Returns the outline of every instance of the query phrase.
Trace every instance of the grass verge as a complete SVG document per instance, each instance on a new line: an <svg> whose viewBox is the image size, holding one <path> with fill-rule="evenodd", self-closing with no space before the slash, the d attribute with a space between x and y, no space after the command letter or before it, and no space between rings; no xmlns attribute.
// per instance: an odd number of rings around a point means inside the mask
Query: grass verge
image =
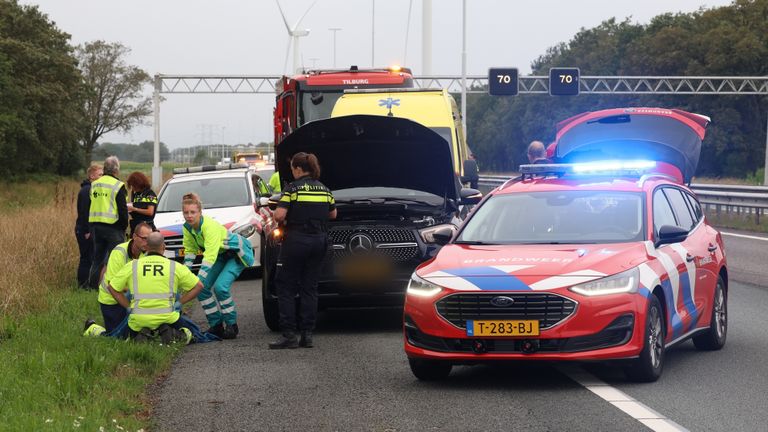
<svg viewBox="0 0 768 432"><path fill-rule="evenodd" d="M150 425L150 404L146 397L146 387L167 371L178 348L129 343L106 338L84 338L82 327L87 316L102 321L95 293L77 290L74 286L79 254L74 232L79 181L59 178L37 178L24 182L12 183L0 190L0 259L5 271L0 272L0 423L0 430L91 430L95 431L138 430Z"/></svg>
<svg viewBox="0 0 768 432"><path fill-rule="evenodd" d="M722 213L718 215L713 211L707 212L707 218L709 223L719 228L728 228L761 233L768 233L768 215L761 216L761 223L759 224L755 223L755 214L744 214Z"/></svg>
<svg viewBox="0 0 768 432"><path fill-rule="evenodd" d="M4 366L0 379L0 424L3 430L94 430L142 430L150 425L150 406L144 395L147 386L170 367L171 362L179 347L154 344L140 344L109 338L82 337L82 326L86 317L101 317L94 294L73 288L60 290L46 296L47 311L37 314L31 314L18 321L6 322L0 335L0 358Z"/></svg>

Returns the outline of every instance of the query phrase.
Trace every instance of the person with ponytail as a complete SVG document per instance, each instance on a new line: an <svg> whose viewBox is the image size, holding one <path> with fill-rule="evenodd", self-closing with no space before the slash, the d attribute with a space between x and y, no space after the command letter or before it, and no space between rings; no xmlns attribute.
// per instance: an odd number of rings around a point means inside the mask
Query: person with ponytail
<svg viewBox="0 0 768 432"><path fill-rule="evenodd" d="M198 276L204 287L197 298L203 308L210 328L208 332L224 339L235 339L239 332L235 303L230 292L231 286L245 267L254 265L254 254L249 241L238 234L230 232L211 217L204 217L202 213L203 205L198 194L188 193L182 197L182 211L185 222L183 226L183 246L185 251L184 264L191 268L197 251L201 251L203 257Z"/></svg>
<svg viewBox="0 0 768 432"><path fill-rule="evenodd" d="M315 327L317 312L317 286L323 260L328 248L328 221L336 217L335 201L330 190L318 180L320 176L320 168L317 158L314 154L301 152L291 158L290 166L294 181L285 188L273 216L275 221L284 226L285 233L278 259L275 280L278 298L279 320L282 336L268 345L270 349L295 348L299 346L311 348L313 344L312 333ZM300 320L297 321L295 299L298 293L300 304ZM300 333L300 340L297 334L297 329Z"/></svg>

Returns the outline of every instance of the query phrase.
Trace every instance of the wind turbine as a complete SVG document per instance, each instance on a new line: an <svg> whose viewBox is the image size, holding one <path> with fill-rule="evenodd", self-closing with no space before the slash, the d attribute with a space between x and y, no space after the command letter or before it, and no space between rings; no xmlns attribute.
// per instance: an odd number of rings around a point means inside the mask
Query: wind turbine
<svg viewBox="0 0 768 432"><path fill-rule="evenodd" d="M315 4L317 0L314 1L299 19L293 27L291 28L280 5L279 0L275 0L279 9L287 31L289 36L288 44L286 50L286 54L284 64L284 71L286 70L291 44L293 44L293 72L295 73L300 70L300 37L304 37L309 35L310 29L297 30L298 28L304 18Z"/></svg>

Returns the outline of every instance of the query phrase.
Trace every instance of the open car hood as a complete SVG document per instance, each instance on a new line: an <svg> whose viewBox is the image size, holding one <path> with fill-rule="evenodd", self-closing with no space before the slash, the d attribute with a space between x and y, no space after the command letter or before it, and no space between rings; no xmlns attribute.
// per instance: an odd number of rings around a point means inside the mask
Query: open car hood
<svg viewBox="0 0 768 432"><path fill-rule="evenodd" d="M321 168L320 181L332 190L360 187L388 187L418 190L454 200L458 198L458 184L453 169L449 144L438 134L428 128L408 119L368 115L354 115L314 121L301 126L288 136L276 147L277 165L282 179L292 182L293 178L290 168L290 157L299 152L314 153L318 158Z"/></svg>
<svg viewBox="0 0 768 432"><path fill-rule="evenodd" d="M678 169L684 182L689 182L696 171L706 127L710 121L708 117L675 109L651 108L618 108L612 109L583 113L558 123L555 156L564 162L578 162L602 160L621 160L634 159L651 160L670 164Z"/></svg>

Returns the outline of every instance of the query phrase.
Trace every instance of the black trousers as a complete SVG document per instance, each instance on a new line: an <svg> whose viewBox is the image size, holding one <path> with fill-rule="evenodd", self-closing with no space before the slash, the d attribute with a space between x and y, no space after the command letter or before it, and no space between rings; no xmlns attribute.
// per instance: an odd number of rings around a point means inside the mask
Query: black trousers
<svg viewBox="0 0 768 432"><path fill-rule="evenodd" d="M127 314L126 308L118 304L111 305L107 305L99 303L102 314L104 321L104 326L107 332L111 332L126 318Z"/></svg>
<svg viewBox="0 0 768 432"><path fill-rule="evenodd" d="M117 227L104 224L94 224L91 235L93 242L93 259L89 274L89 281L88 286L93 289L97 289L100 277L101 267L105 265L109 254L115 246L125 241L125 231Z"/></svg>
<svg viewBox="0 0 768 432"><path fill-rule="evenodd" d="M308 331L314 330L317 316L317 288L320 271L328 247L327 234L306 234L295 232L288 232L283 242L278 259L275 280L278 298L279 316L280 329L284 332L293 332L297 330ZM295 297L298 293L299 299L300 322L297 322Z"/></svg>
<svg viewBox="0 0 768 432"><path fill-rule="evenodd" d="M90 232L85 228L75 227L75 234L78 245L80 257L77 272L78 285L81 287L87 287L90 269L92 264L93 254L93 243L92 238L85 239L85 235Z"/></svg>

